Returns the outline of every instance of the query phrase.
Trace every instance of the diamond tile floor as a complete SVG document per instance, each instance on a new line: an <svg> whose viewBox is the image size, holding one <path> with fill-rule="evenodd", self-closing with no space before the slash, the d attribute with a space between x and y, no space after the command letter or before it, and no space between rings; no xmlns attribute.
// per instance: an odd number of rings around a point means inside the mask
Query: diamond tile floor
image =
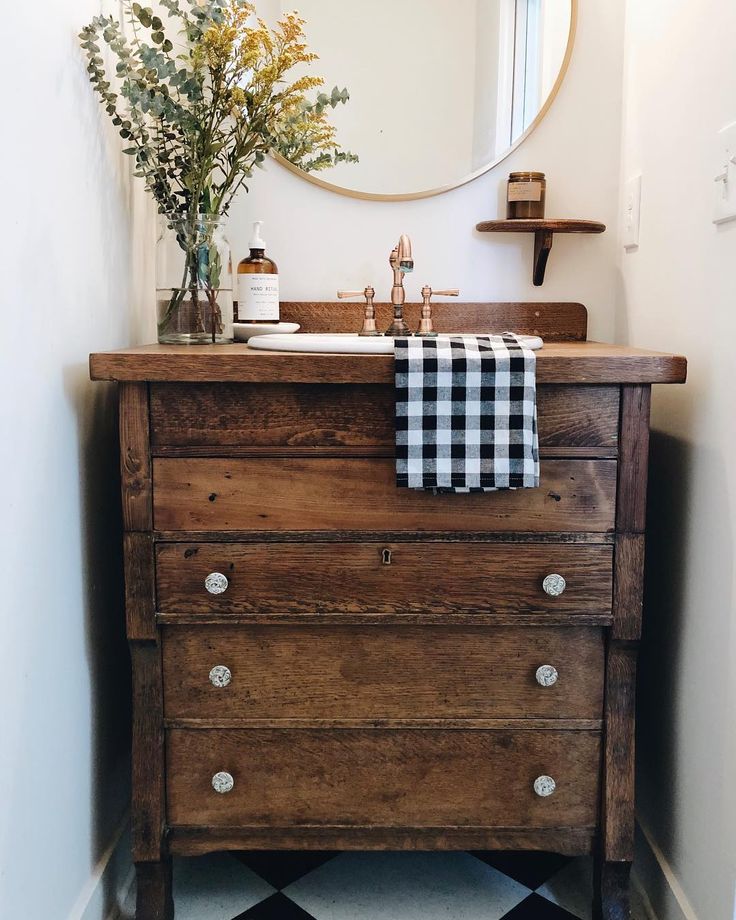
<svg viewBox="0 0 736 920"><path fill-rule="evenodd" d="M591 920L592 868L589 858L573 859L545 853L443 852L378 853L246 852L175 860L174 873L176 920ZM123 918L133 918L133 893L123 910ZM645 915L634 909L635 920L645 920Z"/></svg>

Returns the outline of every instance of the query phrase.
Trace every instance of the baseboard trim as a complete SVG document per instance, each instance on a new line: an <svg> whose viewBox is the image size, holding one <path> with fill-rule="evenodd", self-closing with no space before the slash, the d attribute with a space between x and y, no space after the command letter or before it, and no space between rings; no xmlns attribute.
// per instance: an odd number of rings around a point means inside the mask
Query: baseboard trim
<svg viewBox="0 0 736 920"><path fill-rule="evenodd" d="M130 814L128 810L124 815L113 833L108 845L100 857L89 878L83 887L69 915L67 920L99 920L105 908L105 894L114 883L114 876L119 867L130 861L128 853L128 838L127 833L130 823ZM108 909L105 920L118 920L121 916L121 906L133 881L132 867L125 870L125 881L119 888L112 908Z"/></svg>
<svg viewBox="0 0 736 920"><path fill-rule="evenodd" d="M123 912L131 890L135 883L135 868L132 864L129 872L120 889L117 900L105 920L128 920L128 915Z"/></svg>
<svg viewBox="0 0 736 920"><path fill-rule="evenodd" d="M632 895L632 909L635 909L637 904L641 906L644 911L645 915L637 920L659 920L659 919L652 905L648 894L641 879L635 862L631 877Z"/></svg>
<svg viewBox="0 0 736 920"><path fill-rule="evenodd" d="M647 825L637 819L637 850L632 881L642 900L645 909L650 915L649 920L700 920L690 903L674 870Z"/></svg>

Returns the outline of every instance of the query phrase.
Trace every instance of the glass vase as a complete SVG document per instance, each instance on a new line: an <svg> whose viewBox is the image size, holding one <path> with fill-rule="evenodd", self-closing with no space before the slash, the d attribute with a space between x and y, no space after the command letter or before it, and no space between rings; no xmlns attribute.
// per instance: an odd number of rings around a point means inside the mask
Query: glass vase
<svg viewBox="0 0 736 920"><path fill-rule="evenodd" d="M156 249L156 290L158 341L164 344L187 344L229 343L233 341L233 277L230 247L225 237L222 217L209 215L162 214L161 227Z"/></svg>

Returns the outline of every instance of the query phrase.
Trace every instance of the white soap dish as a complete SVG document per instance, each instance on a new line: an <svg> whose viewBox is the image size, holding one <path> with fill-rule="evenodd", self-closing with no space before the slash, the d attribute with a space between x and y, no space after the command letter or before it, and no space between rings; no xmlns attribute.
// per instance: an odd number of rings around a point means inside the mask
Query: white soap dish
<svg viewBox="0 0 736 920"><path fill-rule="evenodd" d="M282 334L291 334L295 333L300 329L300 325L296 323L281 322L279 323L233 323L235 341L241 341L246 342L253 337L263 335Z"/></svg>

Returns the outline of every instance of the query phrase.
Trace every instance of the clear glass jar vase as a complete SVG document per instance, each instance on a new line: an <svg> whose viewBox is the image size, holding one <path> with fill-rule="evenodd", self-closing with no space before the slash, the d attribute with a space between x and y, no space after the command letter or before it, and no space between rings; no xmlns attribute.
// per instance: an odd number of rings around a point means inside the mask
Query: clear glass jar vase
<svg viewBox="0 0 736 920"><path fill-rule="evenodd" d="M156 249L156 290L158 341L164 344L193 344L228 343L233 341L233 277L230 247L225 236L222 217L209 215L166 214L161 216L161 227Z"/></svg>

